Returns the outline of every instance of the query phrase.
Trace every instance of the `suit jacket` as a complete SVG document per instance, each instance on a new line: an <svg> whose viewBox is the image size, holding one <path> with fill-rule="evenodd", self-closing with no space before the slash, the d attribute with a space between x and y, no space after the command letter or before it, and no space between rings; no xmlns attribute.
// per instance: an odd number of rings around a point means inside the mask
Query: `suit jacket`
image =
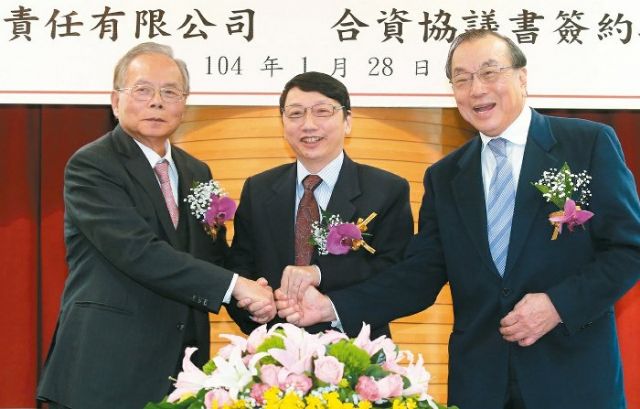
<svg viewBox="0 0 640 409"><path fill-rule="evenodd" d="M480 154L482 144L478 136L428 169L424 178L425 194L420 213L419 232L412 240L402 263L362 285L329 294L348 333L355 334L362 320L377 323L416 312L431 305L444 283L450 282L455 320L449 342L449 403L466 409L503 408L510 364L515 371L525 404L532 408L598 407L605 408L625 408L620 357L615 326L613 303L637 282L640 272L640 207L632 175L624 163L622 151L613 129L605 125L582 120L544 116L533 111L518 185L505 276L501 278L492 261L488 243ZM558 208L546 202L532 184L549 168L559 169L565 161L575 173L585 170L592 176L590 209L595 215L585 226L570 233L566 228L556 241L550 241L552 229L547 216ZM526 293L547 293L563 321L531 346L523 347L503 340L498 330L500 321Z"/></svg>
<svg viewBox="0 0 640 409"><path fill-rule="evenodd" d="M177 232L173 226L156 177L145 156L129 135L118 126L114 130L77 151L66 165L64 185L65 215L64 229L69 273L65 286L56 330L38 389L38 398L74 408L93 409L140 409L147 402L162 399L170 389L169 376L175 376L184 346L190 344L199 348L196 364L204 364L210 355L208 311L217 312L232 279L232 273L211 263L222 261L226 247L225 239L214 242L181 202L181 216ZM206 181L212 177L207 165L173 146L172 155L179 174L180 198L185 197L194 181Z"/></svg>
<svg viewBox="0 0 640 409"><path fill-rule="evenodd" d="M315 250L311 263L319 266L322 274L319 290L324 293L365 280L399 261L413 231L413 222L409 201L409 187L407 181L386 171L354 162L345 155L343 164L326 210L330 213L340 215L345 222L368 217L373 211L379 215L369 224L367 242L377 251L373 255L363 249L351 251L345 255L320 255ZM273 288L279 288L283 269L288 265L294 265L294 231L296 163L280 166L249 178L244 185L239 206L234 221L235 228L229 267L250 278L265 277ZM246 334L257 326L248 319L247 313L229 304L228 310ZM388 322L380 322L371 330L374 335L389 334ZM312 333L328 329L329 324L308 327ZM276 319L272 323L281 321Z"/></svg>

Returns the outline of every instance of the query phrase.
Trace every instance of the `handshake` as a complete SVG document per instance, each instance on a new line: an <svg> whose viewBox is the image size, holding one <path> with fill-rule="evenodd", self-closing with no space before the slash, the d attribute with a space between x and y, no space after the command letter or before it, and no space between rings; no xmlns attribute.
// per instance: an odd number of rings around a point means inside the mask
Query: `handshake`
<svg viewBox="0 0 640 409"><path fill-rule="evenodd" d="M273 320L276 314L288 322L302 327L312 325L321 322L329 322L336 319L332 303L328 297L320 293L316 288L320 282L320 269L316 266L287 266L283 271L279 289L273 291L266 279L260 278L255 281L239 276L232 294L237 301L238 307L247 310L251 315L251 319L258 323L263 324Z"/></svg>

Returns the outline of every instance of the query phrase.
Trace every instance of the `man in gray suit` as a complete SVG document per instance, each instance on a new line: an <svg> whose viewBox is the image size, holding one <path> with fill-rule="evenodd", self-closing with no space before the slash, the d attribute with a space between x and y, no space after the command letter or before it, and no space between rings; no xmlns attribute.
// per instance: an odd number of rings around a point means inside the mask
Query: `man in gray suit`
<svg viewBox="0 0 640 409"><path fill-rule="evenodd" d="M47 402L53 408L96 409L140 409L147 401L159 401L170 391L169 377L176 374L185 346L200 348L192 360L198 365L204 364L210 355L208 312L215 312L232 297L255 301L248 308L261 310L257 320L270 320L275 313L271 289L241 277L219 266L228 250L223 231L213 241L183 201L193 183L211 180L209 166L169 143L169 139L181 122L189 89L188 73L184 62L174 58L170 47L145 42L131 49L117 64L114 74L114 90L111 97L113 111L119 122L114 130L77 151L67 164L64 183L65 235L69 273L65 286L57 326L37 392L38 399Z"/></svg>

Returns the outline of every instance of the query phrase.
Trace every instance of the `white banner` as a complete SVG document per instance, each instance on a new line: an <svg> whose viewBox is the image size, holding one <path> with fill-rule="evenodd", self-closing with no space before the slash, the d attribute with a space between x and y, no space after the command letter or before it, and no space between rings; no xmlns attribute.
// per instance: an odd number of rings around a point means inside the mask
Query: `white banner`
<svg viewBox="0 0 640 409"><path fill-rule="evenodd" d="M300 72L314 70L329 73L347 84L355 106L449 107L455 106L444 68L448 47L454 36L470 28L489 28L510 36L528 56L529 102L533 107L640 109L640 2L628 0L560 0L555 2L498 0L480 2L455 0L341 1L260 0L170 1L3 0L0 9L0 53L3 63L0 78L0 103L77 104L108 104L114 64L129 48L143 41L153 41L173 46L176 56L186 61L191 74L191 105L277 105L278 96L286 81Z"/></svg>

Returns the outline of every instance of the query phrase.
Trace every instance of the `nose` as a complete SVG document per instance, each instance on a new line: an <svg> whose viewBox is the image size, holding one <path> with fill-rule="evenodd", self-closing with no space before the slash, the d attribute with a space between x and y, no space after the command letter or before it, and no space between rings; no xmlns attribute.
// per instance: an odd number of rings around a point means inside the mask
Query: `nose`
<svg viewBox="0 0 640 409"><path fill-rule="evenodd" d="M310 108L306 108L303 118L303 128L314 128L316 127L314 114L313 116Z"/></svg>
<svg viewBox="0 0 640 409"><path fill-rule="evenodd" d="M154 93L149 101L150 106L155 107L162 107L163 105L163 101L159 89L154 89Z"/></svg>
<svg viewBox="0 0 640 409"><path fill-rule="evenodd" d="M485 84L482 83L479 79L476 74L473 74L471 80L470 91L471 95L482 95L485 91Z"/></svg>

